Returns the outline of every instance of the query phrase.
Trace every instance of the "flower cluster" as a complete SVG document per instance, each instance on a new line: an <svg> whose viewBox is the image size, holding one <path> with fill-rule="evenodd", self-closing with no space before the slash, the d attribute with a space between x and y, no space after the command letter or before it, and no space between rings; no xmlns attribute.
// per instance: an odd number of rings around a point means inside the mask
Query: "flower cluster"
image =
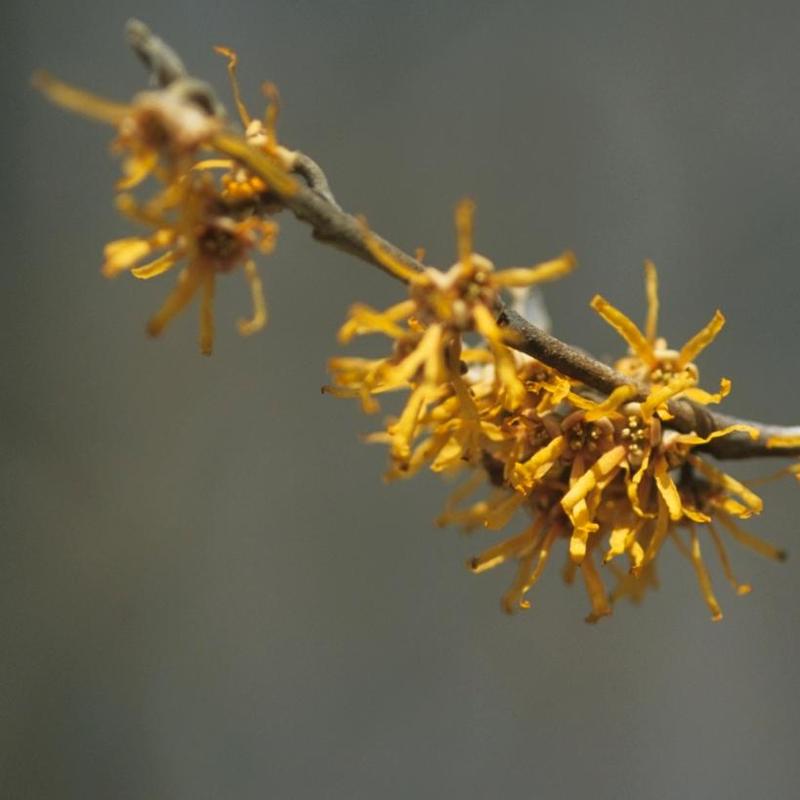
<svg viewBox="0 0 800 800"><path fill-rule="evenodd" d="M650 262L645 265L648 312L644 331L600 295L590 305L625 339L630 351L614 367L629 380L605 398L508 346L514 344L495 320L501 293L507 287L525 287L566 274L575 262L570 253L535 267L495 271L490 261L472 250L472 204L464 201L457 208L458 260L449 270L412 271L367 236L374 258L409 284L409 298L383 312L356 304L339 334L344 343L362 334L379 333L392 339L392 353L384 359L336 358L329 363L334 383L325 390L335 395L359 397L365 412L377 412L379 394L401 389L410 392L401 413L367 439L390 446L389 479L411 476L424 466L441 473L470 472L448 503L438 523L499 532L523 509L531 518L519 533L498 541L469 562L473 572L480 573L507 562L516 562L516 575L501 604L507 612L529 607L528 592L539 579L558 540L567 542L566 581L580 572L591 604L590 622L610 614L613 603L624 596L638 602L647 588L656 585L655 562L665 542L670 539L693 566L713 620L722 618L701 547L711 543L726 577L739 595L751 588L734 577L722 533L765 556L780 559L783 553L743 530L737 522L760 512L763 503L748 487L703 459L700 448L714 438L737 432L756 437L757 431L740 423L705 436L669 430L670 400L685 398L701 404L719 403L731 388L725 378L716 393L701 389L695 359L725 324L720 312L677 352L657 336L658 298L656 269ZM611 576L609 589L600 573Z"/></svg>
<svg viewBox="0 0 800 800"><path fill-rule="evenodd" d="M39 72L34 79L35 85L57 104L116 127L117 136L111 148L123 156L123 176L117 183L117 208L127 217L148 229L148 234L113 240L106 245L102 273L109 278L128 272L138 279L149 280L182 264L175 287L146 328L153 337L160 334L170 321L200 293L200 349L203 354L211 354L214 336L213 301L217 276L241 266L250 288L253 305L252 318L239 320L238 328L242 336L254 333L267 323L267 310L261 281L252 256L255 251L266 254L274 249L278 231L277 223L267 218L271 191L292 192L293 154L277 142L276 131L278 96L271 83L264 86L270 101L264 121L251 118L241 99L235 74L236 56L231 50L216 48L227 59L235 100L245 132L243 137L232 132L195 80L177 80L165 88L138 93L127 106L99 98ZM149 197L141 202L130 192L149 183L156 185ZM259 176L244 167L241 163L257 164Z"/></svg>
<svg viewBox="0 0 800 800"><path fill-rule="evenodd" d="M781 560L783 553L745 531L738 522L760 512L763 504L750 488L705 460L702 449L714 438L730 436L759 438L759 432L743 422L707 432L671 425L678 400L698 405L719 404L731 390L726 378L715 392L700 387L696 359L725 325L720 311L679 350L671 350L657 332L659 306L656 267L644 265L648 309L643 330L601 295L590 306L625 339L629 352L616 363L607 396L519 351L518 331L503 311L505 293L519 294L569 273L576 264L570 251L535 266L499 269L473 249L474 204L463 200L456 208L457 261L444 271L399 257L362 222L356 250L408 285L408 298L383 311L356 303L338 334L342 343L376 332L391 340L391 350L384 358L332 358L330 395L358 398L365 413L376 413L385 393L408 392L401 411L367 439L389 445L388 479L406 478L425 468L440 474L470 473L449 501L438 522L498 532L526 512L521 532L502 537L469 562L476 574L511 561L517 573L501 604L509 612L529 606L528 593L539 579L559 539L566 543L565 579L569 582L580 572L591 603L590 622L600 619L623 596L637 602L656 583L656 559L668 539L691 562L713 619L722 618L702 549L714 549L724 574L739 595L750 590L734 576L724 542L728 537L764 556ZM160 77L167 87L138 93L128 105L107 101L39 72L33 82L55 103L115 127L113 149L124 158L115 201L120 212L147 231L107 243L101 272L110 279L125 273L146 281L180 266L175 287L147 326L156 336L199 294L201 352L211 354L214 337L213 303L217 277L241 267L252 294L253 316L239 321L239 333L247 336L266 325L267 308L253 253L272 253L279 233L273 214L285 206L314 226L317 237L334 242L332 215L347 233L342 243L352 250L355 222L331 199L325 180L313 179L310 159L279 144L276 133L279 99L274 85L263 84L268 106L263 120L250 117L236 79L237 55L219 46L227 65L242 132L234 132L210 88L176 69ZM765 446L796 451L800 444L796 429L777 429ZM309 190L303 195L294 174L303 175ZM800 477L800 465L781 471Z"/></svg>

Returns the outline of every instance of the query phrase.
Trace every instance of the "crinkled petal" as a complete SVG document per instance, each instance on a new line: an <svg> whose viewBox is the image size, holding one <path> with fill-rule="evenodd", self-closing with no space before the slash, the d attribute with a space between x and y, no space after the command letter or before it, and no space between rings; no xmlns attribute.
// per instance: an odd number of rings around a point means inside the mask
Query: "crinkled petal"
<svg viewBox="0 0 800 800"><path fill-rule="evenodd" d="M694 360L716 337L725 323L725 317L718 309L709 323L705 326L681 348L677 361L678 367L683 367Z"/></svg>
<svg viewBox="0 0 800 800"><path fill-rule="evenodd" d="M590 304L593 309L628 343L633 353L649 366L654 366L657 362L651 345L632 320L606 300L600 295L595 295Z"/></svg>

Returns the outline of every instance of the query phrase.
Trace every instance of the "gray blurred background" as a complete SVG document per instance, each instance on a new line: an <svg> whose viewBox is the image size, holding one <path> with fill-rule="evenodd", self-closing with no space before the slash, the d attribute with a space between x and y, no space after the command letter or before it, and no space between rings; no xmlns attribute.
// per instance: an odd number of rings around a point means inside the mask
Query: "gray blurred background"
<svg viewBox="0 0 800 800"><path fill-rule="evenodd" d="M536 262L571 246L581 259L579 272L546 291L557 334L600 355L620 353L619 341L586 306L597 290L639 319L644 314L641 261L652 257L661 269L664 335L679 345L721 307L730 324L700 362L708 385L724 374L735 381L728 412L779 422L800 421L796 359L800 249L800 6L794 2L258 2L4 2L0 81L3 87L2 282L3 324L0 581L0 795L4 798L348 798L467 797L720 798L797 796L800 773L797 666L800 650L798 559L775 565L732 545L735 568L755 589L738 599L713 569L726 620L712 625L689 566L669 547L659 563L662 586L640 609L626 604L597 626L585 626L586 594L559 581L560 554L533 596L533 611L507 619L497 604L511 571L471 577L463 562L491 539L437 530L432 521L449 489L431 475L390 487L380 482L386 454L357 440L376 425L351 403L319 395L336 330L354 299L381 306L399 299L399 288L381 274L311 241L306 230L285 216L278 252L262 265L273 316L268 331L245 342L233 327L249 303L241 275L219 284L217 353L209 360L197 354L195 312L180 317L159 342L148 341L142 328L172 281L102 280L98 270L104 242L135 230L111 209L111 188L119 167L106 153L111 131L49 106L27 86L37 66L107 96L125 99L144 85L143 71L121 42L125 18L139 15L178 48L191 70L227 91L224 63L210 48L220 42L240 51L242 84L253 111L262 107L258 84L268 77L282 90L281 138L325 164L340 201L404 247L425 245L434 264L453 260L452 208L463 194L478 201L477 248L502 265ZM766 490L767 512L749 528L797 553L800 495L787 483ZM768 470L764 464L741 466L740 476Z"/></svg>

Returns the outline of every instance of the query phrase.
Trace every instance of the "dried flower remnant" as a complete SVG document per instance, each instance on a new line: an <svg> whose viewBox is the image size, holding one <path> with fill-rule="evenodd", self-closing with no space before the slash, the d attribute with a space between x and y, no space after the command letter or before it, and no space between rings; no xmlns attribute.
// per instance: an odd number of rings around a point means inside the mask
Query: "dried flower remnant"
<svg viewBox="0 0 800 800"><path fill-rule="evenodd" d="M114 126L118 134L111 149L124 155L123 177L117 184L117 206L124 215L152 230L148 235L121 238L106 245L102 273L109 278L128 271L139 280L157 277L184 261L176 286L147 325L149 335L158 336L172 319L188 305L196 294L200 294L200 351L206 355L212 353L214 334L213 304L216 277L242 265L252 298L252 317L238 321L238 331L248 336L266 325L267 311L261 280L251 253L269 254L275 247L278 229L277 223L252 212L231 207L231 198L241 199L242 193L230 189L243 183L266 192L266 182L248 177L232 158L201 159L201 155L220 147L224 155L237 154L254 162L263 174L273 176L275 186L285 191L294 186L286 165L288 151L277 145L274 130L276 111L268 111L266 124L260 128L254 121L245 140L226 129L223 119L197 94L195 81L179 80L162 89L138 93L127 106L100 98L38 72L33 83L58 105ZM150 177L160 186L149 200L140 203L129 191L143 184ZM216 180L209 168L221 166L227 170Z"/></svg>

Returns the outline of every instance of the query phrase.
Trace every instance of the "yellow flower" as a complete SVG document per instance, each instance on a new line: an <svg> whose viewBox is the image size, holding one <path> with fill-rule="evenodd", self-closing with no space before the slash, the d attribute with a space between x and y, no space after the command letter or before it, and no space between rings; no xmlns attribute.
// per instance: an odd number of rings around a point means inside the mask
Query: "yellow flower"
<svg viewBox="0 0 800 800"><path fill-rule="evenodd" d="M701 549L701 538L706 530L726 577L740 595L750 588L736 580L715 520L737 541L767 557L782 559L782 552L742 530L733 520L761 512L762 502L748 487L704 461L693 450L720 436L741 432L758 435L749 425L737 424L704 437L665 430L656 411L664 405L665 385L654 384L650 396L641 403L631 401L637 390L623 385L600 403L568 388L560 404L537 415L530 405L523 421L506 411L500 430L507 435L498 442L484 436L482 465L491 488L488 497L463 510L457 506L468 494L462 491L439 521L495 530L505 524L518 508L527 508L535 518L522 532L491 546L469 563L474 572L483 572L512 559L518 563L517 574L501 605L507 611L530 607L526 595L542 574L558 539L566 539L568 559L564 574L570 581L577 570L581 574L592 608L587 620L593 622L610 613L614 603L626 596L638 602L647 588L655 585L655 561L668 538L690 560L713 619L722 618ZM598 560L616 582L610 593L605 589ZM498 413L497 408L482 404L484 423ZM628 557L628 570L621 570L613 561L623 555ZM469 492L478 490L480 482L469 482ZM672 376L671 389L680 376Z"/></svg>
<svg viewBox="0 0 800 800"><path fill-rule="evenodd" d="M717 310L711 320L677 352L668 348L665 340L656 336L659 308L657 274L653 263L648 260L645 264L646 288L648 308L644 334L634 322L600 295L596 295L591 302L592 308L625 339L630 349L630 356L619 360L614 367L619 371L649 383L676 387L676 394L704 403L721 401L730 390L730 381L723 380L719 394L711 395L696 388L698 373L693 361L714 339L726 321L721 312Z"/></svg>
<svg viewBox="0 0 800 800"><path fill-rule="evenodd" d="M267 310L260 278L249 253L254 249L267 254L274 248L278 229L276 223L252 217L239 221L217 212L217 195L213 183L206 175L185 175L146 207L140 208L130 195L122 195L118 204L125 213L138 221L151 224L157 230L149 237L130 237L111 242L106 247L102 273L111 278L127 270L140 279L151 279L169 270L180 261L186 262L174 290L148 325L148 334L158 336L174 316L183 310L197 292L201 292L200 327L200 348L203 355L212 353L214 333L213 305L216 277L242 264L251 292L254 311L251 319L238 321L239 333L249 335L263 328L267 320ZM141 263L157 253L157 258Z"/></svg>
<svg viewBox="0 0 800 800"><path fill-rule="evenodd" d="M274 140L275 111L268 112L266 132L251 131L253 144L226 131L222 120L198 102L184 82L177 81L166 88L137 94L129 105L115 103L70 86L40 72L34 78L35 85L57 104L116 127L118 135L113 148L124 153L123 170L125 177L116 184L118 189L131 189L151 176L163 185L153 198L141 205L128 193L119 194L117 202L120 211L153 231L149 235L127 237L110 242L105 249L102 273L111 278L128 271L141 280L157 277L181 262L186 262L178 277L177 285L148 325L148 332L155 337L199 292L201 296L200 319L200 349L205 355L212 352L214 333L213 305L216 277L242 264L254 304L252 317L237 323L241 335L249 335L264 327L268 317L261 281L250 255L254 248L265 254L274 249L278 228L276 222L239 214L227 204L230 192L218 185L204 168L212 162L197 162L202 149L219 148L228 156L239 157L259 168L281 192L291 192L295 185L280 157L283 151ZM234 162L228 157L223 163L231 168ZM266 145L257 141L259 134L266 138Z"/></svg>
<svg viewBox="0 0 800 800"><path fill-rule="evenodd" d="M510 268L497 271L489 260L472 250L474 204L467 199L458 204L455 216L459 259L447 272L429 267L419 274L397 260L364 225L365 244L378 262L391 273L408 283L411 300L381 312L356 306L351 312L351 318L339 334L344 341L356 334L379 332L395 337L400 334L399 323L411 320L426 331L419 344L426 347L423 366L429 385L456 380L461 337L472 332L479 333L486 342L494 361L494 378L500 391L501 400L509 408L516 408L525 398L525 389L516 372L516 357L508 347L508 333L496 323L495 310L503 289L530 286L561 277L574 268L575 257L568 252L553 260L533 267Z"/></svg>
<svg viewBox="0 0 800 800"><path fill-rule="evenodd" d="M123 169L125 176L118 183L118 189L129 189L139 184L152 173L166 181L172 180L189 166L200 148L209 144L222 128L222 122L195 102L179 81L164 89L141 92L135 96L130 104L122 104L107 100L62 82L44 72L37 72L33 78L33 85L58 105L115 127L118 135L113 145L114 150L125 154Z"/></svg>

